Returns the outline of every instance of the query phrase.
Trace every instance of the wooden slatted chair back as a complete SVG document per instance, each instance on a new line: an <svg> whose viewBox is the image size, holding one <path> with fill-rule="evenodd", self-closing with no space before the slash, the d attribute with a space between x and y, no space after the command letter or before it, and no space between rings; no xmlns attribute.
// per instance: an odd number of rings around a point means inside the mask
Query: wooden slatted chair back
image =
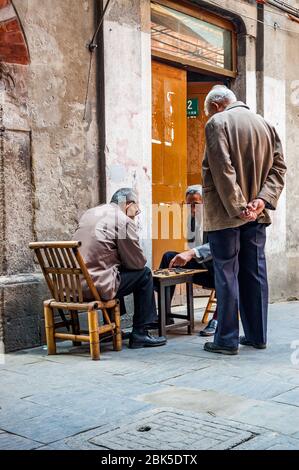
<svg viewBox="0 0 299 470"><path fill-rule="evenodd" d="M69 303L76 302L82 303L84 300L82 286L82 278L84 278L95 300L101 301L99 294L86 267L83 259L80 254L79 249L81 242L77 241L70 241L68 242L33 242L29 244L29 247L34 250L49 289L53 297L58 302L65 302Z"/></svg>

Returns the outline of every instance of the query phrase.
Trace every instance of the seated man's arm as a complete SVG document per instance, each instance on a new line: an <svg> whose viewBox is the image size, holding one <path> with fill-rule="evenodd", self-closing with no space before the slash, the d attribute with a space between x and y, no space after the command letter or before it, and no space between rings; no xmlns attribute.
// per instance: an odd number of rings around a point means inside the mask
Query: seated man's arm
<svg viewBox="0 0 299 470"><path fill-rule="evenodd" d="M206 244L198 246L199 247L194 247L193 250L195 254L195 258L198 263L206 262L212 260L212 256L209 243L206 243Z"/></svg>
<svg viewBox="0 0 299 470"><path fill-rule="evenodd" d="M182 267L186 265L190 260L195 259L199 263L206 262L212 260L212 257L209 243L196 247L178 254L170 261L169 268L176 267Z"/></svg>
<svg viewBox="0 0 299 470"><path fill-rule="evenodd" d="M119 255L121 262L121 266L129 270L138 270L143 269L147 261L140 246L135 224L132 220L128 220L127 223L126 228L121 235L116 241Z"/></svg>

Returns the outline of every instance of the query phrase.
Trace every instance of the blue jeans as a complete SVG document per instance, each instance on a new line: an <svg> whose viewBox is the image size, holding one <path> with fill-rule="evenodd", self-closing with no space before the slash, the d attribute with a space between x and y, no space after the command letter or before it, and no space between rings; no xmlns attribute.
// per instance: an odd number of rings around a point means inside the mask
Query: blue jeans
<svg viewBox="0 0 299 470"><path fill-rule="evenodd" d="M265 254L266 230L265 224L253 222L239 227L209 232L208 236L214 264L215 284L217 295L218 317L218 327L214 339L215 344L232 348L237 348L239 343L239 330L238 311L240 311L241 319L246 339L255 343L266 343L267 339L268 284Z"/></svg>

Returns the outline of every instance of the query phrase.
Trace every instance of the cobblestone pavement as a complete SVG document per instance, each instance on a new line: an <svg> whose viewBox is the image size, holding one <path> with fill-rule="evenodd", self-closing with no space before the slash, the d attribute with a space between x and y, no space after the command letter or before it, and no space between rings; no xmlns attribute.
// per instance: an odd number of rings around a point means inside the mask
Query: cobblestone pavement
<svg viewBox="0 0 299 470"><path fill-rule="evenodd" d="M46 356L46 348L37 348L6 355L0 367L0 449L195 449L299 449L299 302L270 304L269 325L269 347L264 351L241 346L239 356L212 355L203 350L204 339L195 334L189 337L184 330L171 335L166 346L152 349L128 350L126 341L121 352L114 352L109 344L102 347L101 361L90 361L87 347L74 348L68 343L60 343L57 356ZM196 331L202 328L200 321L202 310L197 310Z"/></svg>

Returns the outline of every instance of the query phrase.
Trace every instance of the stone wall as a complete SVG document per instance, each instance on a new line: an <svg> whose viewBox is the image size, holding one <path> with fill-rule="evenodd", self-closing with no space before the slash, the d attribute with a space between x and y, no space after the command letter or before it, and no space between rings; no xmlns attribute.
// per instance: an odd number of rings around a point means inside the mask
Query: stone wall
<svg viewBox="0 0 299 470"><path fill-rule="evenodd" d="M91 77L85 120L83 118L88 74L89 54L86 44L90 41L94 30L93 1L82 0L50 1L28 0L15 0L13 4L20 20L28 46L30 61L28 65L14 65L7 63L1 65L0 94L3 109L4 151L2 170L3 191L0 210L2 225L0 288L1 287L1 319L6 351L40 344L43 333L42 320L42 299L49 295L34 263L32 254L28 248L28 242L34 240L69 239L82 212L89 207L98 203L99 183L95 87L94 68Z"/></svg>
<svg viewBox="0 0 299 470"><path fill-rule="evenodd" d="M113 0L104 23L104 40L105 50L104 54L106 129L107 198L110 198L114 191L123 186L134 187L139 194L142 213L139 218L140 234L144 250L150 264L151 256L151 209L152 181L151 142L151 99L150 4L149 0Z"/></svg>
<svg viewBox="0 0 299 470"><path fill-rule="evenodd" d="M299 278L297 266L299 265L298 244L299 240L297 227L299 219L298 191L296 184L299 169L298 162L299 137L298 132L299 119L298 80L299 61L298 57L299 37L299 24L277 9L266 5L264 15L264 35L265 39L264 56L264 77L263 81L264 101L264 117L275 126L282 140L288 169L286 177L286 186L281 196L277 210L271 214L273 222L268 231L267 254L271 301L286 299L299 298ZM299 2L288 2L299 9Z"/></svg>

